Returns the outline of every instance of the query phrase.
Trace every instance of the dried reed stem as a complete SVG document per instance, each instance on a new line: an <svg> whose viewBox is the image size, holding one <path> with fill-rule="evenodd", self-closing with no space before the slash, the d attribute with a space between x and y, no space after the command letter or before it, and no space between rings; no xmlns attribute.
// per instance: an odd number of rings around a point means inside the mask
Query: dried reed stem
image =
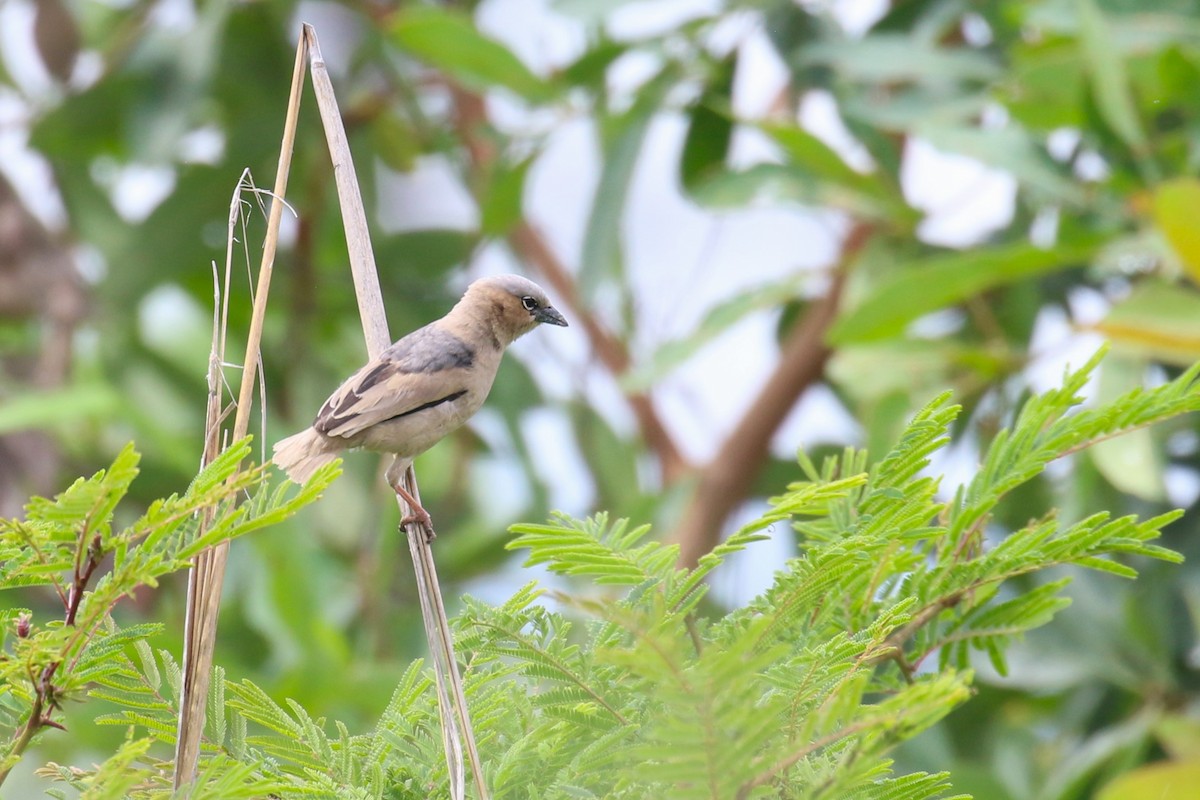
<svg viewBox="0 0 1200 800"><path fill-rule="evenodd" d="M196 775L215 645L216 628L229 544L224 542L199 555L189 574L183 665L184 671L176 752L175 786L177 790L193 782ZM298 48L276 178L256 288L250 330L248 334L231 441L239 441L247 434L255 381L258 375L259 353L263 326L297 126L300 100L304 81L305 41L302 36ZM208 418L206 430L205 464L214 457L219 446L220 414L220 387L216 384L217 399L214 403L214 368L218 368L224 359L215 353L210 361ZM233 233L231 229L227 251L226 274L230 271ZM224 341L219 345L223 355Z"/></svg>
<svg viewBox="0 0 1200 800"><path fill-rule="evenodd" d="M303 36L309 50L313 85L332 159L356 293L369 357L375 358L391 343L362 200L344 127L315 32L311 26L305 24ZM478 795L483 800L487 800L488 794L465 699L446 614L426 533L422 526L411 523L405 528L415 572L423 620L434 667L442 720L443 741L450 779L451 798L465 798L465 780L460 741L465 742ZM411 466L402 479L408 492L419 501L419 491ZM402 512L408 512L403 500L397 496Z"/></svg>

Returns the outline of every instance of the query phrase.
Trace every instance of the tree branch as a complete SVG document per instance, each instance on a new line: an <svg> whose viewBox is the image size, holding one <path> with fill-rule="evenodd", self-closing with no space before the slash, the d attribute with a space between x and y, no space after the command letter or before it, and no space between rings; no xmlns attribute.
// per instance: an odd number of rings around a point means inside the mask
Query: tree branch
<svg viewBox="0 0 1200 800"><path fill-rule="evenodd" d="M770 440L804 391L823 376L825 365L832 352L823 339L837 315L848 266L871 238L872 226L858 221L850 230L843 245L842 253L825 296L812 305L804 319L795 326L784 342L777 367L711 462L700 471L698 485L673 537L681 545L680 564L686 567L695 567L699 559L717 545L724 522L735 507L745 499L758 472L767 458Z"/></svg>

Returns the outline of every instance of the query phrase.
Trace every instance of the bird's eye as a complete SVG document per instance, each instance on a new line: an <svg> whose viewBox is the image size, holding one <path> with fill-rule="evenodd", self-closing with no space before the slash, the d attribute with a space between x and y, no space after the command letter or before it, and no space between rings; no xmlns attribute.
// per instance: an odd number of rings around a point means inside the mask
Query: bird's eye
<svg viewBox="0 0 1200 800"><path fill-rule="evenodd" d="M532 296L524 296L521 300L523 306L526 310L531 311L538 309L538 302Z"/></svg>

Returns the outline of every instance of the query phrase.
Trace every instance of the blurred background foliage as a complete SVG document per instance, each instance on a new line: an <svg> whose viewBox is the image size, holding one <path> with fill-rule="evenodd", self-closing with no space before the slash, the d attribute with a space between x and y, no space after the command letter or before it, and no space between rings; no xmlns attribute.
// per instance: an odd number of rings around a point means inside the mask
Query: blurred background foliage
<svg viewBox="0 0 1200 800"><path fill-rule="evenodd" d="M600 509L654 523L694 561L737 519L797 476L792 452L864 444L879 453L914 410L948 386L967 407L954 458L937 466L950 493L1029 387L1047 387L1105 338L1115 346L1092 390L1100 398L1171 376L1200 356L1200 4L1191 0L910 0L889 2L498 0L473 3L7 0L0 8L0 504L4 516L106 463L131 438L143 454L142 502L184 488L199 462L215 263L223 262L231 195L243 169L271 185L299 22L316 22L348 125L395 335L442 315L472 275L515 269L545 284L571 319L571 331L534 334L515 348L477 422L418 461L423 493L442 533L435 546L446 594L502 598L523 579L501 547L509 522ZM983 799L1159 796L1155 776L1200 765L1197 528L1200 438L1189 422L1123 437L1065 463L1000 512L994 538L1055 506L1069 519L1100 509L1151 514L1175 505L1190 509L1162 542L1190 557L1185 567L1146 563L1139 582L1077 575L1072 608L1011 652L1008 678L981 669L978 698L902 751L899 771L950 769L956 788ZM396 514L371 456L352 455L330 495L298 519L233 547L217 662L320 715L371 722L422 639ZM313 103L306 101L264 345L268 442L306 425L321 401L364 357L329 161ZM793 553L789 531L775 530L775 544L717 579L716 601L734 603ZM129 618L165 620L173 633L155 646L181 650L182 581L126 603ZM44 756L72 764L111 744L87 712L66 735L44 739ZM264 215L246 202L238 226L239 263L256 263ZM244 292L230 304L235 330L244 330L250 304ZM50 597L9 596L0 602L50 611Z"/></svg>

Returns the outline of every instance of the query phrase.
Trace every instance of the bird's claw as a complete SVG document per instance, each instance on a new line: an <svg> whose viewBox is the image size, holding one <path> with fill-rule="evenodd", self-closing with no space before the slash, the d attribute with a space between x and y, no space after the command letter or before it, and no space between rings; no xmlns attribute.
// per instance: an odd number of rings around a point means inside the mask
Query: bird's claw
<svg viewBox="0 0 1200 800"><path fill-rule="evenodd" d="M436 536L430 515L423 508L419 508L402 518L400 525L402 528L415 523L421 526L425 534L426 543L431 543Z"/></svg>
<svg viewBox="0 0 1200 800"><path fill-rule="evenodd" d="M400 524L402 529L414 523L419 524L424 530L426 543L430 543L436 536L429 513L422 506L398 481L394 482L389 481L393 489L400 498L404 500L409 509L409 513L402 518Z"/></svg>

